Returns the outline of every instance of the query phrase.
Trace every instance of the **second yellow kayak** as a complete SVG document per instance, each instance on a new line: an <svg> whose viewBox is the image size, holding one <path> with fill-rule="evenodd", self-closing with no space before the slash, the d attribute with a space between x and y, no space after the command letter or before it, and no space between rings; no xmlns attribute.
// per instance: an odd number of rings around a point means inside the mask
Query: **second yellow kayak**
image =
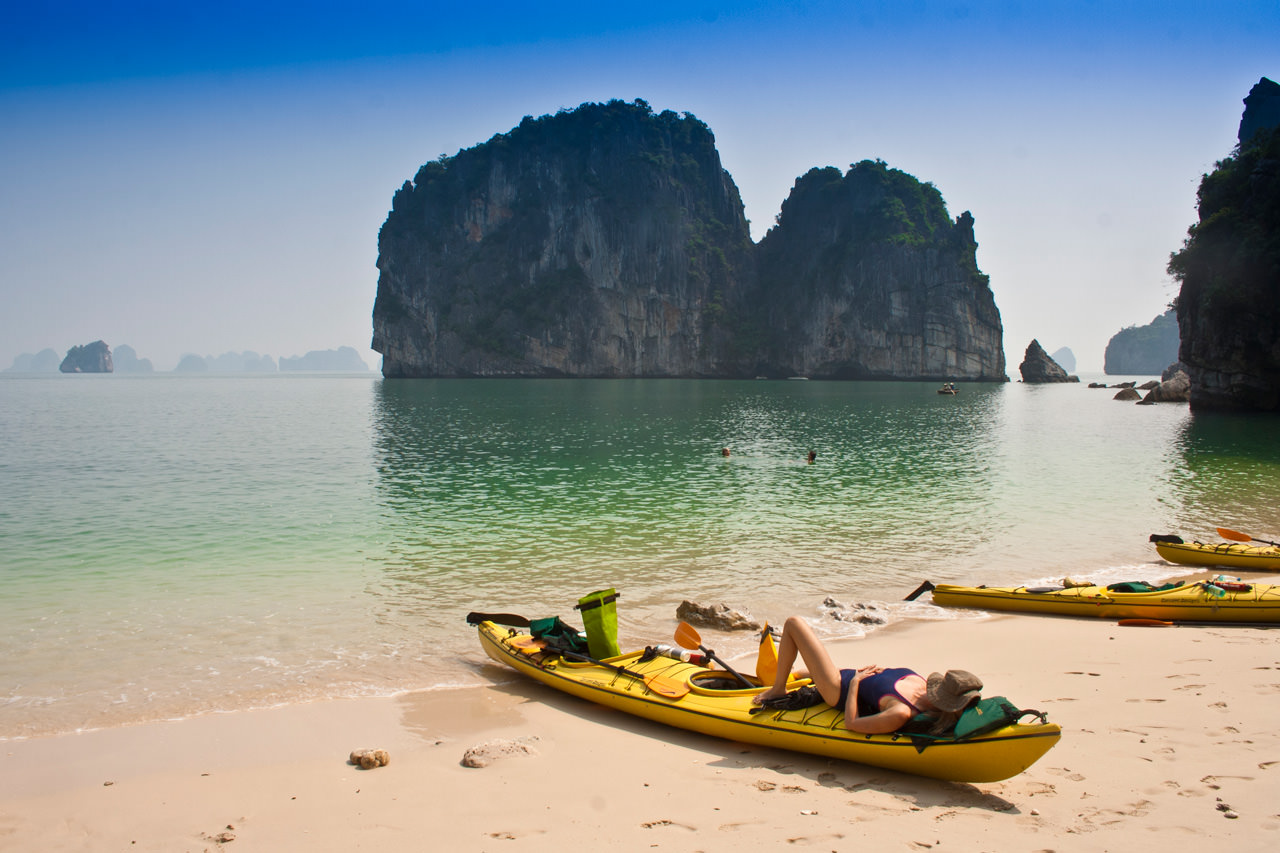
<svg viewBox="0 0 1280 853"><path fill-rule="evenodd" d="M1157 587L1136 583L1072 587L973 587L939 584L932 589L933 602L941 606L1118 619L1147 619L1167 621L1195 621L1267 623L1280 622L1280 586L1225 582L1220 585L1206 582Z"/></svg>

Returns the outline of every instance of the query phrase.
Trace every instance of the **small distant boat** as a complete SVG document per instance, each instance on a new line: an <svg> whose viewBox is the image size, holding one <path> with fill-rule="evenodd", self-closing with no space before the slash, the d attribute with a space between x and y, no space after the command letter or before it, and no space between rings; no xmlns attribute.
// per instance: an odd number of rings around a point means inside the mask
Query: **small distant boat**
<svg viewBox="0 0 1280 853"><path fill-rule="evenodd" d="M954 383L944 383L941 388L940 387L936 393L946 395L956 395L958 390Z"/></svg>

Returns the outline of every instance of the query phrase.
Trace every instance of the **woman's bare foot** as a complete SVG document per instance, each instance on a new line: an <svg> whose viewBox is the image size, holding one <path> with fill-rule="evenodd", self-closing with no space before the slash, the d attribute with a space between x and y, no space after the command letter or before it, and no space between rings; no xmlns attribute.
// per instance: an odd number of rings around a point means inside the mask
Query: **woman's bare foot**
<svg viewBox="0 0 1280 853"><path fill-rule="evenodd" d="M753 704L757 705L761 705L765 702L783 695L785 695L786 691L776 691L773 687L754 696L752 699Z"/></svg>

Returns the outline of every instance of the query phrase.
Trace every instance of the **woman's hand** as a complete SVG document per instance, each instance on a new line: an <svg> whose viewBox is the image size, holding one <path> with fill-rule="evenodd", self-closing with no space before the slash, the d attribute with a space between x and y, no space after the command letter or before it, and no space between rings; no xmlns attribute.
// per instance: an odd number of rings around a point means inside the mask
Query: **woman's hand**
<svg viewBox="0 0 1280 853"><path fill-rule="evenodd" d="M871 676L884 671L885 667L881 665L867 665L857 669L859 679L863 677Z"/></svg>

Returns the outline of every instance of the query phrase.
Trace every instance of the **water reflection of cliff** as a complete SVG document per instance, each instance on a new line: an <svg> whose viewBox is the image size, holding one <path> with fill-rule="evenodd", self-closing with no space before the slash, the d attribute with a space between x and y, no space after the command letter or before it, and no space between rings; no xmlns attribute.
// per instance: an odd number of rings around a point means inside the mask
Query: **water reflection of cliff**
<svg viewBox="0 0 1280 853"><path fill-rule="evenodd" d="M972 389L964 399L942 398L923 385L900 383L423 380L381 383L375 404L374 437L378 492L387 528L388 579L422 601L441 595L467 600L521 575L543 586L577 589L620 582L661 595L691 597L702 591L723 598L726 587L746 596L831 584L834 577L897 583L908 564L981 547L990 531L972 524L974 508L991 501L991 460L998 452L999 387ZM813 466L803 460L811 447L818 456Z"/></svg>
<svg viewBox="0 0 1280 853"><path fill-rule="evenodd" d="M1174 460L1168 480L1169 498L1186 524L1185 532L1198 538L1213 539L1215 526L1225 526L1272 538L1280 531L1280 443L1277 439L1277 424L1274 417L1223 413L1198 413L1187 419L1178 434L1173 449Z"/></svg>

